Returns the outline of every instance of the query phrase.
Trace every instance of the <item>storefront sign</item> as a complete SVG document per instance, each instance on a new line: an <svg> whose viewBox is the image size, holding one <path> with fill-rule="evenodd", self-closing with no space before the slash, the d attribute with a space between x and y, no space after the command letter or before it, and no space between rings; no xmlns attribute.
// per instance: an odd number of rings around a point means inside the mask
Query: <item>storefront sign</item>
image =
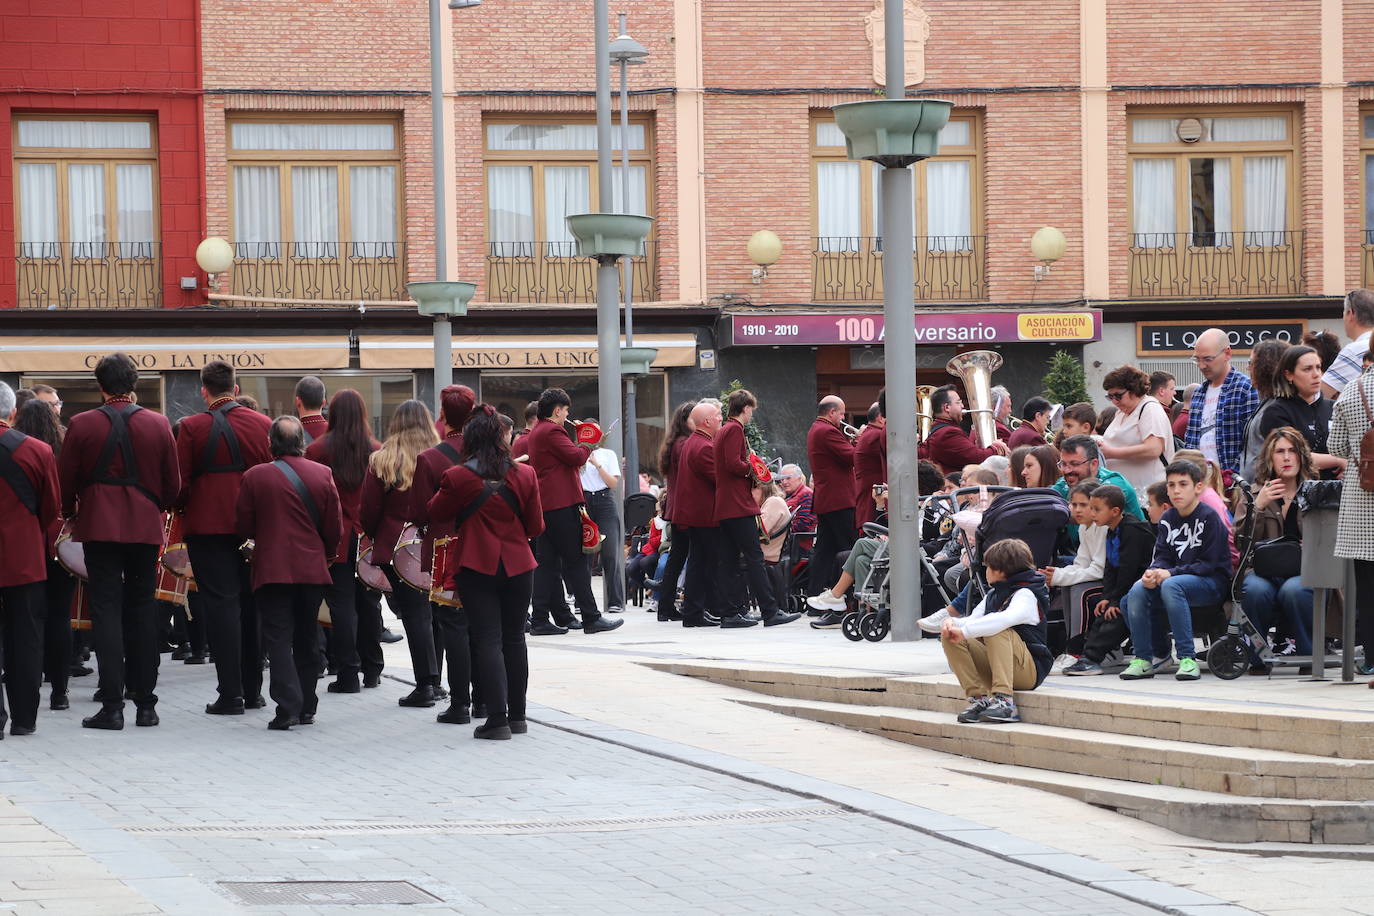
<svg viewBox="0 0 1374 916"><path fill-rule="evenodd" d="M918 312L915 321L916 344L921 345L961 345L1024 342L1090 342L1101 337L1101 312L1097 310L1071 311L996 311ZM874 344L884 342L884 318L881 313L837 315L833 314L769 315L738 314L730 316L730 341L735 346Z"/></svg>
<svg viewBox="0 0 1374 916"><path fill-rule="evenodd" d="M455 369L530 370L557 370L562 371L595 368L599 365L596 337L585 336L503 337L455 336L452 342L452 364ZM368 335L360 338L360 367L366 369L426 368L433 366L433 346L431 338L412 335ZM696 365L696 341L693 335L637 334L634 346L654 347L659 351L652 367L659 368Z"/></svg>
<svg viewBox="0 0 1374 916"><path fill-rule="evenodd" d="M1220 328L1227 333L1233 352L1246 353L1263 340L1274 339L1287 344L1298 344L1307 329L1306 320L1237 320L1233 321L1206 323L1160 321L1137 322L1138 345L1137 356L1186 356L1191 354L1198 337L1202 332L1212 327Z"/></svg>
<svg viewBox="0 0 1374 916"><path fill-rule="evenodd" d="M269 369L346 369L349 364L349 342L347 336L320 338L288 337L160 337L142 338L31 336L8 336L0 339L0 372L90 372L104 355L116 352L128 353L140 371L199 370L210 361L223 360L241 371Z"/></svg>

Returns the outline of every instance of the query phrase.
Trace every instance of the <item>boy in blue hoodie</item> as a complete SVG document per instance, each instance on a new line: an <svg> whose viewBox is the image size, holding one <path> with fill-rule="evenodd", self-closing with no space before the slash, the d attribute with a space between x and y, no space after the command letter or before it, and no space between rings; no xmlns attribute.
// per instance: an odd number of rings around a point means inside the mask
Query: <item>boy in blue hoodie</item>
<svg viewBox="0 0 1374 916"><path fill-rule="evenodd" d="M1163 514L1157 529L1153 560L1139 582L1134 585L1120 605L1127 618L1135 657L1120 677L1127 680L1150 678L1170 660L1165 625L1172 631L1179 666L1176 680L1197 680L1201 676L1195 657L1191 607L1220 604L1226 594L1232 572L1226 525L1214 510L1199 501L1204 485L1202 469L1190 461L1175 461L1166 468L1166 483L1172 507ZM1163 657L1155 657L1156 648L1163 650Z"/></svg>

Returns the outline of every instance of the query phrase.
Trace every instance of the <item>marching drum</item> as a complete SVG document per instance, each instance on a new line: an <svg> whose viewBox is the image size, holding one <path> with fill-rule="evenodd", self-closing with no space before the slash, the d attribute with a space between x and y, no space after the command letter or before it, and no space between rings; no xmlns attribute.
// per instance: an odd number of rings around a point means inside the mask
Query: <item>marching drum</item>
<svg viewBox="0 0 1374 916"><path fill-rule="evenodd" d="M70 609L71 629L76 630L90 630L92 625L89 601L86 591L87 584L84 577L77 579L76 587L73 593Z"/></svg>
<svg viewBox="0 0 1374 916"><path fill-rule="evenodd" d="M392 590L388 579L381 569L372 563L373 547L372 540L364 536L359 539L359 552L356 571L356 578L367 587L385 594L390 594Z"/></svg>
<svg viewBox="0 0 1374 916"><path fill-rule="evenodd" d="M600 533L599 527L590 517L584 508L580 508L581 518L582 550L584 554L596 554L600 549L601 543L605 540L605 536Z"/></svg>
<svg viewBox="0 0 1374 916"><path fill-rule="evenodd" d="M88 581L88 577L83 544L72 539L73 522L67 519L63 524L56 541L56 557L59 563L72 575L82 582ZM87 617L87 625L89 625L89 617Z"/></svg>
<svg viewBox="0 0 1374 916"><path fill-rule="evenodd" d="M178 577L191 577L193 574L190 562L188 549L184 541L184 516L180 513L171 513L166 527L165 545L159 559L160 565L169 572Z"/></svg>
<svg viewBox="0 0 1374 916"><path fill-rule="evenodd" d="M417 527L408 523L402 530L395 549L392 564L397 574L406 584L419 591L427 593L431 590L432 575L422 569L422 540Z"/></svg>
<svg viewBox="0 0 1374 916"><path fill-rule="evenodd" d="M454 589L446 587L446 580L453 571L450 567L456 558L457 536L448 536L435 539L432 563L432 583L429 593L430 602L449 607L463 607Z"/></svg>

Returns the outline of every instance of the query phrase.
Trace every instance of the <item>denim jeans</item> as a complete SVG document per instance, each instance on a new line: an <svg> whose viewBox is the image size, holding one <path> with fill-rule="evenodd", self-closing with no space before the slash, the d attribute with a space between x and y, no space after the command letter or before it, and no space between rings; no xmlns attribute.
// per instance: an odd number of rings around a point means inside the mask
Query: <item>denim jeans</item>
<svg viewBox="0 0 1374 916"><path fill-rule="evenodd" d="M1308 655L1312 652L1311 633L1313 609L1313 590L1302 586L1300 575L1283 580L1273 580L1259 576L1252 572L1245 577L1243 607L1250 619L1261 632L1266 634L1274 622L1275 612L1281 613L1295 639L1298 654Z"/></svg>
<svg viewBox="0 0 1374 916"><path fill-rule="evenodd" d="M1193 605L1202 606L1218 604L1222 598L1222 592L1216 580L1186 574L1170 576L1157 587L1148 590L1142 582L1135 583L1122 603L1122 611L1126 614L1135 656L1150 662L1157 654L1154 649L1157 643L1163 650L1159 657L1167 653L1166 623L1173 635L1175 651L1179 659L1195 657L1191 609Z"/></svg>

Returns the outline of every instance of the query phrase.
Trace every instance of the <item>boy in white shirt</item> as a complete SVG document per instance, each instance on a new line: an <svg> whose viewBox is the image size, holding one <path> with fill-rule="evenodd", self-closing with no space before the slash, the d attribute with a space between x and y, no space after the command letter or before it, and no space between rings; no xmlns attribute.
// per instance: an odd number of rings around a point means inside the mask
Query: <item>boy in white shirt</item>
<svg viewBox="0 0 1374 916"><path fill-rule="evenodd" d="M1073 563L1063 567L1045 567L1040 570L1049 588L1064 590L1054 594L1054 600L1061 601L1064 609L1068 636L1071 640L1085 629L1085 615L1081 603L1070 600L1070 587L1087 583L1100 584L1106 561L1106 529L1093 523L1090 502L1091 494L1103 484L1095 478L1088 478L1075 485L1068 491L1072 521L1079 526L1079 547Z"/></svg>

